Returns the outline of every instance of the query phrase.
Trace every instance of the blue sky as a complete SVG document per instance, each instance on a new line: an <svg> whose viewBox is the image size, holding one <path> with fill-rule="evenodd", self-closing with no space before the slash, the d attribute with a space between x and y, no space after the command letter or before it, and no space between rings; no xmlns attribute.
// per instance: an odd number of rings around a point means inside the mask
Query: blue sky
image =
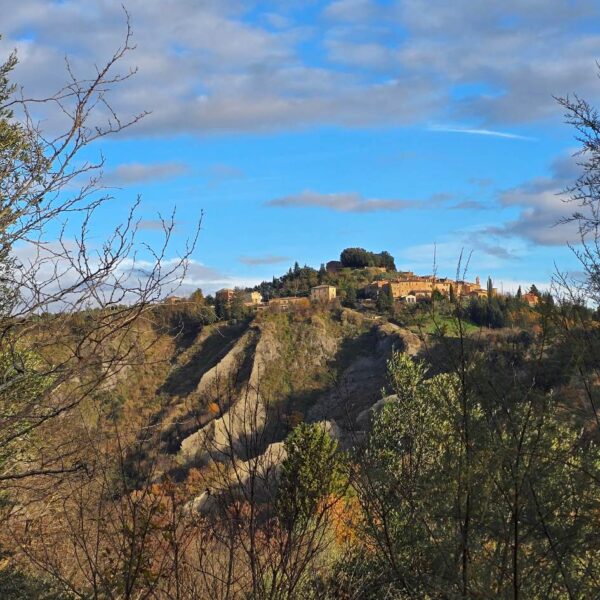
<svg viewBox="0 0 600 600"><path fill-rule="evenodd" d="M134 0L127 2L137 47L123 66L138 66L138 74L114 92L111 102L123 116L152 111L140 124L89 152L106 154L105 183L114 187L114 199L100 214L92 234L99 242L123 216L138 192L141 196L142 238L157 242L156 217L177 207L176 245L182 246L202 208L206 218L186 285L210 291L226 285L247 285L284 272L295 260L317 267L351 245L392 252L399 267L430 273L435 253L440 275L453 275L461 249L473 253L469 271L513 289L517 282L549 282L555 267L577 270L566 244L574 239L572 229L553 225L572 210L556 194L576 178L573 131L563 124L563 113L553 97L577 92L592 102L600 99L596 62L600 57L600 5L587 0L454 0L339 0L335 1L287 0ZM121 42L125 22L119 1L0 0L3 11L1 54L16 47L21 60L14 77L30 95L47 93L64 83L63 56L68 54L78 74L87 75L93 62L102 63ZM40 115L49 129L54 126L52 114Z"/></svg>

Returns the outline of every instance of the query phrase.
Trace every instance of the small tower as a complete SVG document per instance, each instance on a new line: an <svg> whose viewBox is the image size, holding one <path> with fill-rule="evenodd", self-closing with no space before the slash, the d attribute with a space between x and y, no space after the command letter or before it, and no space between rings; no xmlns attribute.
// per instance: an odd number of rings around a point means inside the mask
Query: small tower
<svg viewBox="0 0 600 600"><path fill-rule="evenodd" d="M477 276L475 282L478 288L479 286L480 288L480 278L481 277Z"/></svg>

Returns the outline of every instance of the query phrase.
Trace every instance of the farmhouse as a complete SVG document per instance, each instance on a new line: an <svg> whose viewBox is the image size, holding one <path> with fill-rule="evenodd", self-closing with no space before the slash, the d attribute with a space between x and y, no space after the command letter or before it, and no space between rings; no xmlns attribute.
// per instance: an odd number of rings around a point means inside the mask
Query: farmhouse
<svg viewBox="0 0 600 600"><path fill-rule="evenodd" d="M329 302L336 298L336 289L334 286L326 285L319 285L311 288L310 296L311 300L321 302Z"/></svg>

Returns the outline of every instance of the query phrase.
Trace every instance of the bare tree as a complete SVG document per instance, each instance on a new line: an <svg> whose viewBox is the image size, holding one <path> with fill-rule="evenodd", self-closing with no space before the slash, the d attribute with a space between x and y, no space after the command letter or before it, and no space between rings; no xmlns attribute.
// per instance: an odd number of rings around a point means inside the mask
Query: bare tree
<svg viewBox="0 0 600 600"><path fill-rule="evenodd" d="M101 245L91 243L90 235L100 208L112 199L102 184L103 156L94 164L83 159L83 151L100 140L135 125L146 113L123 119L111 108L110 95L120 84L134 75L136 71L118 72L121 60L134 49L129 16L126 12L126 30L122 45L90 78L77 78L67 61L68 84L51 96L39 99L29 98L8 83L8 75L17 62L12 54L0 69L0 246L2 311L0 317L0 353L2 370L0 381L0 479L4 487L31 477L54 477L86 468L76 454L76 442L66 434L59 441L43 433L59 419L104 386L127 365L143 359L144 347L136 327L153 303L180 282L197 238L198 227L176 260L168 259L173 243L174 214L162 220L164 239L155 249L137 241L139 197L123 223L116 224L113 232ZM31 115L39 104L54 111L65 125L60 131L47 134Z"/></svg>
<svg viewBox="0 0 600 600"><path fill-rule="evenodd" d="M180 533L171 520L171 536L166 536L165 505L176 506L163 490L157 493L149 479L137 490L128 480L123 467L135 446L138 422L108 436L109 428L91 433L85 422L85 407L96 404L103 391L113 388L131 367L146 363L157 338L152 323L152 306L181 283L198 236L200 222L182 248L174 249L175 212L162 221L162 240L154 248L138 240L138 197L124 219L100 245L92 240L92 233L112 197L102 182L104 156L91 163L83 157L101 140L135 125L146 113L123 118L112 108L110 95L136 71L118 72L124 57L134 50L129 14L125 13L126 27L122 45L90 78L78 78L67 61L68 84L51 96L38 99L27 97L8 81L17 59L13 53L0 68L0 487L2 528L13 537L3 536L2 549L15 553L73 595L98 598L145 598L174 572L170 553L161 551L167 539L176 542ZM55 115L51 132L44 131L33 115L40 105ZM94 409L104 419L101 405Z"/></svg>

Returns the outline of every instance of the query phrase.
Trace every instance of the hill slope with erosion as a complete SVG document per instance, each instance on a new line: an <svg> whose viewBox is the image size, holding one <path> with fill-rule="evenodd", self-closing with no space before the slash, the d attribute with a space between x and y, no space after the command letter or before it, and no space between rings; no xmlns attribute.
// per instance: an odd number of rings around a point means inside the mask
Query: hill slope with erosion
<svg viewBox="0 0 600 600"><path fill-rule="evenodd" d="M378 318L364 315L349 309L286 313L264 312L246 321L228 324L223 322L180 332L179 336L162 335L157 346L162 364L154 370L152 376L130 373L115 383L113 392L128 405L122 415L147 414L149 407L154 407L143 429L145 449L156 457L157 474L170 473L179 479L185 477L191 468L205 465L232 447L242 460L263 452L271 444L280 442L299 421L328 421L342 441L354 432L358 415L380 399L386 380L386 363L393 349L405 350L414 355L422 348L416 334ZM154 392L148 389L148 381L155 383ZM143 395L140 391L140 380L145 382ZM186 343L177 343L180 336Z"/></svg>

